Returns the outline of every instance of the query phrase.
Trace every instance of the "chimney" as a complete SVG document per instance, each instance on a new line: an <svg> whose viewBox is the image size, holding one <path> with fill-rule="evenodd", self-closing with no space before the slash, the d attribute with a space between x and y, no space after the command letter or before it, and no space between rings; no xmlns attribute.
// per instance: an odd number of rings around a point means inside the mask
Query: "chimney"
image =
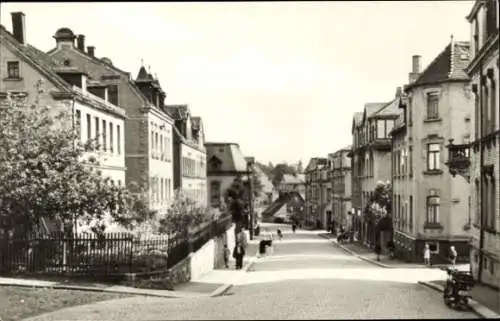
<svg viewBox="0 0 500 321"><path fill-rule="evenodd" d="M83 35L78 35L77 40L77 47L80 51L84 52L85 50L85 36Z"/></svg>
<svg viewBox="0 0 500 321"><path fill-rule="evenodd" d="M412 72L409 73L409 84L411 84L415 82L418 78L420 76L421 70L421 56L419 55L413 55L412 58Z"/></svg>
<svg viewBox="0 0 500 321"><path fill-rule="evenodd" d="M412 60L412 72L415 73L420 73L421 71L421 56L419 55L413 55Z"/></svg>
<svg viewBox="0 0 500 321"><path fill-rule="evenodd" d="M395 97L397 98L401 96L402 92L402 87L398 86L396 89Z"/></svg>
<svg viewBox="0 0 500 321"><path fill-rule="evenodd" d="M87 52L89 56L94 57L95 57L95 47L93 46L88 46L87 48Z"/></svg>
<svg viewBox="0 0 500 321"><path fill-rule="evenodd" d="M13 34L15 39L22 44L25 44L26 38L25 17L25 16L23 12L13 12L11 13L12 19L12 26Z"/></svg>

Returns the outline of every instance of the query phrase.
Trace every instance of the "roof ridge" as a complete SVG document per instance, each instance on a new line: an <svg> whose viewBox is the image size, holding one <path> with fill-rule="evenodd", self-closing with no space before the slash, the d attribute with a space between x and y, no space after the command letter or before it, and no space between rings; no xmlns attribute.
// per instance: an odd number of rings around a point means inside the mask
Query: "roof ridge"
<svg viewBox="0 0 500 321"><path fill-rule="evenodd" d="M454 72L454 58L455 48L454 39L453 35L451 35L450 44L450 54L449 58L450 62L450 66L448 74L448 78L450 78L451 77L453 72Z"/></svg>

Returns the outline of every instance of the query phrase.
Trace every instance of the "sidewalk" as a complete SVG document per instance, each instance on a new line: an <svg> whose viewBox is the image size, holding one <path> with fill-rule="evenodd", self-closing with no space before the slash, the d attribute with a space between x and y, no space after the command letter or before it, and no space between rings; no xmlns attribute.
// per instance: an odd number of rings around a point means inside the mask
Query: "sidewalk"
<svg viewBox="0 0 500 321"><path fill-rule="evenodd" d="M356 243L348 243L342 244L337 242L336 236L335 236L330 233L320 233L319 235L328 239L329 239L338 246L348 253L370 263L386 268L430 268L422 264L405 262L394 258L391 258L387 255L380 255L380 261L377 261L377 257L373 250L362 246ZM433 265L432 268L438 268L442 267L442 265Z"/></svg>
<svg viewBox="0 0 500 321"><path fill-rule="evenodd" d="M125 286L94 283L77 283L52 281L32 279L12 278L0 277L0 286L15 286L35 288L48 288L68 290L76 290L98 292L105 292L125 294L150 296L172 298L189 298L203 296L203 294L184 291L157 290L155 289L143 289Z"/></svg>

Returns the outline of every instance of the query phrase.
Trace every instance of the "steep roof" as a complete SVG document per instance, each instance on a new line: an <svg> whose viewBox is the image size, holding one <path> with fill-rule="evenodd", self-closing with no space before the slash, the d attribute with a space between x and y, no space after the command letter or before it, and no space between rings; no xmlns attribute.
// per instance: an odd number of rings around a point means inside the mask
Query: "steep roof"
<svg viewBox="0 0 500 321"><path fill-rule="evenodd" d="M470 61L470 53L469 55L470 42L464 41L450 42L444 49L428 66L421 74L414 83L407 87L411 87L439 82L449 80L465 80L469 79L465 71L466 68Z"/></svg>
<svg viewBox="0 0 500 321"><path fill-rule="evenodd" d="M374 102L372 103L367 103L364 105L363 120L361 121L364 121L369 118L375 113L388 104L386 103L388 102Z"/></svg>
<svg viewBox="0 0 500 321"><path fill-rule="evenodd" d="M247 165L244 156L241 151L239 145L235 143L213 143L207 142L205 145L207 152L207 163L214 162L220 162L220 167L216 170L211 169L209 166L207 171L215 174L219 171L224 172L234 171L239 172L247 172Z"/></svg>
<svg viewBox="0 0 500 321"><path fill-rule="evenodd" d="M95 108L107 112L109 112L122 117L126 117L126 113L123 109L108 103L96 96L84 92L80 89L70 85L55 72L56 69L64 68L64 64L58 60L54 59L47 54L28 44L20 44L8 30L2 25L0 25L0 39L5 46L14 52L23 59L55 85L59 91L65 94L69 94L83 102L90 105Z"/></svg>
<svg viewBox="0 0 500 321"><path fill-rule="evenodd" d="M188 116L189 112L189 109L187 105L166 105L165 107L166 111L173 119L177 121L180 120L186 120Z"/></svg>
<svg viewBox="0 0 500 321"><path fill-rule="evenodd" d="M312 158L311 158L306 168L305 167L305 172L306 172L319 168L321 168L328 163L328 158L314 157Z"/></svg>
<svg viewBox="0 0 500 321"><path fill-rule="evenodd" d="M400 115L402 113L402 109L399 108L399 98L397 98L392 101L388 103L384 106L371 115L371 117L375 117L379 116L383 117L384 116L392 116L396 117Z"/></svg>

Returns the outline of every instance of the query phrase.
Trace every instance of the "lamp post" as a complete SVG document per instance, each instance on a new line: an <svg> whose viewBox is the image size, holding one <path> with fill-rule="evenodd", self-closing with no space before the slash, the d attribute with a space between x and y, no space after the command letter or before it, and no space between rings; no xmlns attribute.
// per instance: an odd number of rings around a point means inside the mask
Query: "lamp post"
<svg viewBox="0 0 500 321"><path fill-rule="evenodd" d="M250 218L249 231L250 240L253 240L254 230L253 224L254 222L254 209L253 202L254 198L253 193L253 175L254 157L248 157L247 160L247 172L249 184L249 214Z"/></svg>

